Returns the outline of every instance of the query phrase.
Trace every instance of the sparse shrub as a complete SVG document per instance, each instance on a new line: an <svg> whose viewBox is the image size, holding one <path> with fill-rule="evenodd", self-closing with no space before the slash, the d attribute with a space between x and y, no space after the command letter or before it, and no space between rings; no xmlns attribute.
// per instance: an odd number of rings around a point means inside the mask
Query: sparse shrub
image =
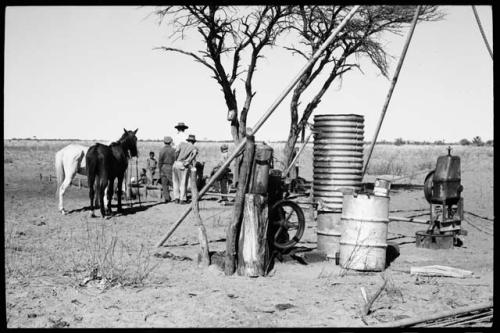
<svg viewBox="0 0 500 333"><path fill-rule="evenodd" d="M444 140L437 140L432 144L437 145L444 145L446 144Z"/></svg>
<svg viewBox="0 0 500 333"><path fill-rule="evenodd" d="M396 140L395 138L394 145L399 146L404 145L406 143L405 140L404 140L401 138L397 138Z"/></svg>
<svg viewBox="0 0 500 333"><path fill-rule="evenodd" d="M461 139L459 142L460 145L467 146L471 144L471 143L468 139L464 138L465 139Z"/></svg>
<svg viewBox="0 0 500 333"><path fill-rule="evenodd" d="M477 136L473 138L472 143L473 145L478 146L483 146L484 144L484 143L481 138L480 136Z"/></svg>
<svg viewBox="0 0 500 333"><path fill-rule="evenodd" d="M487 146L493 146L493 140L487 140L486 143Z"/></svg>

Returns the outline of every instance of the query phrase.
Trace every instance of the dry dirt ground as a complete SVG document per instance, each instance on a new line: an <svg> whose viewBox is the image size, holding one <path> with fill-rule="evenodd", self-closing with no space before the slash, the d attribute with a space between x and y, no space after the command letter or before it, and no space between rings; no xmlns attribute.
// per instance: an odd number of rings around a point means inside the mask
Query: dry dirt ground
<svg viewBox="0 0 500 333"><path fill-rule="evenodd" d="M332 261L324 261L312 251L303 256L307 265L285 256L283 262L278 261L268 277L252 278L225 275L216 264L201 270L196 264L197 244L197 232L189 216L162 248L156 250L155 245L187 207L174 204L159 204L153 201L143 203L143 209L128 209L128 214L107 219L89 217L89 212L80 208L88 206L87 189L69 188L66 198L66 208L74 212L64 217L57 212L54 183L37 179L40 166L20 155L4 164L5 254L7 327L324 327L350 327L365 326L360 316L360 308L363 303L360 288L364 287L370 296L382 283L381 273L348 273L342 276L343 270ZM423 228L417 224L390 222L389 237L400 246L401 254L384 273L389 281L387 288L372 306L372 312L367 318L369 324L390 321L487 302L493 298L493 222L467 215L463 226L469 233L463 239L463 246L448 250L432 250L415 248L414 233ZM493 157L485 166L475 171L473 161L463 165L462 182L464 186L465 209L493 219ZM224 207L211 200L203 200L200 204L212 251L224 250L225 227L231 215L231 207ZM413 276L405 272L412 267L432 264L445 265L473 271L475 275L464 279L440 277L426 278ZM390 210L406 210L427 208L422 190L391 192ZM299 246L314 248L316 240L314 221L309 220L307 230ZM153 254L173 254L164 258Z"/></svg>

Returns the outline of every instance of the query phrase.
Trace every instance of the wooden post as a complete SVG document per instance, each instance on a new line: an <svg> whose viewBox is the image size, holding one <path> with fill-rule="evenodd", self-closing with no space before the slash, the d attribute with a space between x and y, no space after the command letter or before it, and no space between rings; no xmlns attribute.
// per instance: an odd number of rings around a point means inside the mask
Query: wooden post
<svg viewBox="0 0 500 333"><path fill-rule="evenodd" d="M193 214L194 212L195 225L198 226L198 235L200 247L200 251L198 255L198 264L203 267L207 267L210 265L209 248L207 235L206 230L203 224L199 211L199 207L198 203L199 195L196 182L196 173L191 171L190 174L191 182L192 202Z"/></svg>
<svg viewBox="0 0 500 333"><path fill-rule="evenodd" d="M244 276L256 277L266 275L266 269L269 259L269 248L267 238L268 216L267 200L263 195L257 194L246 194L241 231L239 236L238 251L238 274Z"/></svg>
<svg viewBox="0 0 500 333"><path fill-rule="evenodd" d="M82 181L80 177L78 180L78 185L80 189L82 186Z"/></svg>
<svg viewBox="0 0 500 333"><path fill-rule="evenodd" d="M254 155L255 142L254 136L247 136L245 149L243 157L243 162L240 170L238 186L236 193L232 219L226 229L226 247L225 270L225 275L231 275L235 272L237 256L236 243L240 228L244 203L244 196L248 186L249 178Z"/></svg>
<svg viewBox="0 0 500 333"><path fill-rule="evenodd" d="M49 174L49 182L52 182L52 175Z"/></svg>
<svg viewBox="0 0 500 333"><path fill-rule="evenodd" d="M270 165L273 155L273 150L270 146L266 145L257 145L255 149L255 156L253 166L253 171L251 177L249 189L249 193L263 195L267 195L268 188L268 184Z"/></svg>
<svg viewBox="0 0 500 333"><path fill-rule="evenodd" d="M41 182L43 177L41 173L40 172L40 180Z"/></svg>

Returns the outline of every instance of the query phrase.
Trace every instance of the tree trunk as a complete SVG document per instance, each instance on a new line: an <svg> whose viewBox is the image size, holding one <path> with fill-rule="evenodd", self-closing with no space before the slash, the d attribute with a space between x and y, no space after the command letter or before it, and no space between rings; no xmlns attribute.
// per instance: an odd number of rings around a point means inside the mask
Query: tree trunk
<svg viewBox="0 0 500 333"><path fill-rule="evenodd" d="M226 250L225 273L227 275L231 275L234 273L236 265L235 264L237 252L236 243L239 234L244 204L244 196L247 189L253 160L255 144L253 136L247 136L247 141L243 157L243 162L240 170L238 187L235 198L235 202L233 212L233 217L226 229Z"/></svg>
<svg viewBox="0 0 500 333"><path fill-rule="evenodd" d="M245 194L245 200L243 218L241 230L239 237L238 252L238 275L254 277L261 276L265 276L269 260L269 249L267 237L268 218L267 217L268 211L266 198L262 195L258 194Z"/></svg>
<svg viewBox="0 0 500 333"><path fill-rule="evenodd" d="M195 172L191 171L190 172L191 183L192 201L193 214L195 221L195 225L198 226L198 235L200 247L200 251L198 255L198 264L203 267L207 267L210 265L209 248L207 234L200 215L199 213L198 196L199 198L198 191L196 181L196 177Z"/></svg>
<svg viewBox="0 0 500 333"><path fill-rule="evenodd" d="M283 171L289 166L293 159L293 156L294 148L297 142L298 137L301 131L297 131L293 129L291 129L286 143L284 147L283 154L283 160L284 166L282 170ZM287 175L282 175L285 176Z"/></svg>

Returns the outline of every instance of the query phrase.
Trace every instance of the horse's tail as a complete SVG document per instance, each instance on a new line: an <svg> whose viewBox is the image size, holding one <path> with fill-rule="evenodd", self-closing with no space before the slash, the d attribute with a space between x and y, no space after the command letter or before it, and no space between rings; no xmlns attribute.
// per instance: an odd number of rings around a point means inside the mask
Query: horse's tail
<svg viewBox="0 0 500 333"><path fill-rule="evenodd" d="M55 166L57 182L57 187L55 195L58 196L60 187L62 183L64 180L65 175L64 170L62 154L62 151L58 151L55 156Z"/></svg>

